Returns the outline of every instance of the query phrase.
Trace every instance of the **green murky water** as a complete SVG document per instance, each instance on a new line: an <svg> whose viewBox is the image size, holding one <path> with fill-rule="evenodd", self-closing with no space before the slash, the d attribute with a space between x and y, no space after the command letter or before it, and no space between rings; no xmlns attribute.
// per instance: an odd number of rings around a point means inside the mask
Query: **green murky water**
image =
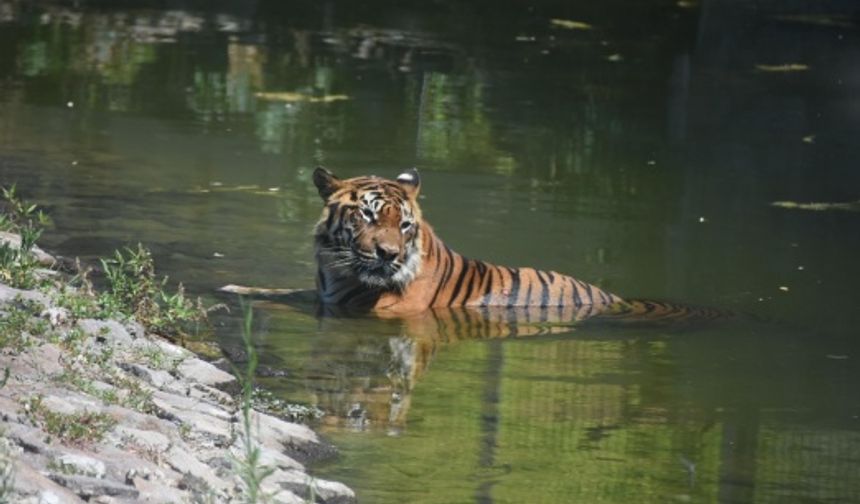
<svg viewBox="0 0 860 504"><path fill-rule="evenodd" d="M857 281L860 276L860 213L845 210L807 211L770 206L773 201L851 202L860 199L859 25L853 3L702 1L479 3L316 2L123 2L36 3L0 0L0 177L49 209L57 225L42 238L46 249L89 259L138 240L152 248L162 271L202 296L227 283L282 287L311 287L313 278L310 232L321 208L309 172L319 162L343 175L394 175L412 165L422 170L424 215L455 250L504 264L529 265L571 273L623 295L688 301L763 315L773 321L680 331L587 327L559 335L500 339L468 339L470 321L460 312L417 321L316 317L305 308L257 304L257 338L269 372L264 383L288 399L316 405L330 413L319 426L341 450L341 457L316 472L351 484L365 502L860 502L860 344ZM236 321L224 316L217 337L227 347L236 344Z"/></svg>

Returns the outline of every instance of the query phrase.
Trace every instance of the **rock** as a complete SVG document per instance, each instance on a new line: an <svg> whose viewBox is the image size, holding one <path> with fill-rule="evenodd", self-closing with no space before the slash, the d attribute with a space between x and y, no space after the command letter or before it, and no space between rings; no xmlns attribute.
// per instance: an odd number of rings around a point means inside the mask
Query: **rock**
<svg viewBox="0 0 860 504"><path fill-rule="evenodd" d="M201 480L212 489L220 493L226 492L229 487L225 481L218 477L214 470L207 465L200 461L187 451L177 446L173 446L165 456L165 462L176 471L184 475Z"/></svg>
<svg viewBox="0 0 860 504"><path fill-rule="evenodd" d="M68 393L65 397L61 397L54 395L48 395L42 398L41 402L42 406L53 412L67 415L86 412L100 412L104 409L101 403L88 397L75 393Z"/></svg>
<svg viewBox="0 0 860 504"><path fill-rule="evenodd" d="M221 370L209 363L195 357L191 357L184 360L177 366L176 370L179 376L188 380L210 386L217 386L232 382L237 379L231 374Z"/></svg>
<svg viewBox="0 0 860 504"><path fill-rule="evenodd" d="M26 495L33 496L33 502L38 503L44 502L60 502L63 504L75 504L84 502L77 495L44 476L40 472L21 460L15 462L15 476L14 487L16 492L22 496ZM53 501L54 498L60 499L57 501ZM16 502L14 499L9 502ZM24 498L19 500L23 502Z"/></svg>
<svg viewBox="0 0 860 504"><path fill-rule="evenodd" d="M264 481L269 485L278 485L283 488L291 491L306 499L310 499L311 495L317 495L325 504L339 504L356 503L355 493L345 485L341 483L315 478L301 471L289 470L279 470L272 473L268 479Z"/></svg>
<svg viewBox="0 0 860 504"><path fill-rule="evenodd" d="M300 463L280 450L254 443L259 451L259 464L264 467L269 467L281 469L288 469L304 471L304 466ZM230 450L233 457L241 460L244 456L245 449L243 445L243 440L239 436Z"/></svg>
<svg viewBox="0 0 860 504"><path fill-rule="evenodd" d="M267 497L265 501L275 504L307 504L309 501L286 489L276 488L268 488L265 483L261 486Z"/></svg>
<svg viewBox="0 0 860 504"><path fill-rule="evenodd" d="M63 358L63 353L58 346L50 343L46 343L37 347L31 348L16 356L12 356L4 367L8 367L10 372L10 380L21 382L28 380L40 380L47 376L54 376L62 373L66 370L60 360Z"/></svg>
<svg viewBox="0 0 860 504"><path fill-rule="evenodd" d="M233 396L219 389L209 386L197 383L195 383L185 391L188 396L193 398L206 400L215 403L232 408L234 401Z"/></svg>
<svg viewBox="0 0 860 504"><path fill-rule="evenodd" d="M7 304L15 301L19 299L27 301L33 301L45 307L50 306L51 304L49 299L46 295L39 292L16 289L8 286L4 284L0 284L0 304Z"/></svg>
<svg viewBox="0 0 860 504"><path fill-rule="evenodd" d="M137 448L141 448L147 451L162 453L169 449L171 442L167 436L159 432L151 430L145 430L119 425L112 432L110 436L113 440L118 441L116 444L125 446L132 445Z"/></svg>
<svg viewBox="0 0 860 504"><path fill-rule="evenodd" d="M181 358L183 359L194 356L190 352L182 347L161 339L153 341L157 348L166 354L170 357L175 358Z"/></svg>
<svg viewBox="0 0 860 504"><path fill-rule="evenodd" d="M76 324L82 331L99 339L113 344L126 345L132 345L134 338L126 329L123 325L114 320L81 319Z"/></svg>
<svg viewBox="0 0 860 504"><path fill-rule="evenodd" d="M83 455L68 453L60 456L56 461L64 473L69 473L79 475L87 476L100 479L104 478L106 471L106 466L102 461Z"/></svg>
<svg viewBox="0 0 860 504"><path fill-rule="evenodd" d="M115 497L119 497L136 499L139 495L139 491L135 488L121 483L85 476L51 473L48 478L67 488L81 497L87 500L103 495Z"/></svg>
<svg viewBox="0 0 860 504"><path fill-rule="evenodd" d="M49 490L45 490L40 493L38 501L39 504L63 504L63 500L55 493Z"/></svg>
<svg viewBox="0 0 860 504"><path fill-rule="evenodd" d="M157 390L153 395L152 400L157 409L160 417L173 421L177 421L190 428L188 436L195 439L203 439L217 446L226 446L230 444L232 433L231 423L232 415L227 411L204 400L197 400Z"/></svg>
<svg viewBox="0 0 860 504"><path fill-rule="evenodd" d="M259 440L262 445L277 450L286 449L290 456L296 459L301 463L305 463L334 456L337 452L334 447L321 441L311 429L303 425L285 421L264 413L252 411L251 422L257 431Z"/></svg>
<svg viewBox="0 0 860 504"><path fill-rule="evenodd" d="M4 436L29 453L49 455L53 453L53 448L44 441L45 437L43 432L39 429L30 425L16 424L0 424L0 431L3 431Z"/></svg>
<svg viewBox="0 0 860 504"><path fill-rule="evenodd" d="M193 500L184 492L180 490L153 480L148 480L142 477L136 477L132 479L133 486L139 491L139 501L154 504L170 504L182 502L189 502Z"/></svg>
<svg viewBox="0 0 860 504"><path fill-rule="evenodd" d="M155 387L161 389L174 382L175 382L175 378L168 372L163 370L155 370L136 363L119 363L119 367L129 373L145 381Z"/></svg>
<svg viewBox="0 0 860 504"><path fill-rule="evenodd" d="M48 307L40 313L40 317L47 319L52 327L57 327L67 322L70 318L70 314L67 309L59 307Z"/></svg>
<svg viewBox="0 0 860 504"><path fill-rule="evenodd" d="M133 337L137 339L144 338L146 334L146 331L143 325L135 320L130 320L123 322L126 329Z"/></svg>

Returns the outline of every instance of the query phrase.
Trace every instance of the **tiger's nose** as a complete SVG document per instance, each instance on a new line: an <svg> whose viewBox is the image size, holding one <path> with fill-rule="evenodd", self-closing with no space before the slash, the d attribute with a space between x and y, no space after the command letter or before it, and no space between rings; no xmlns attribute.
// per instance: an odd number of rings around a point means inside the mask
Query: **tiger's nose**
<svg viewBox="0 0 860 504"><path fill-rule="evenodd" d="M378 259L388 262L390 262L397 258L399 251L397 247L392 245L381 243L376 244L376 255Z"/></svg>

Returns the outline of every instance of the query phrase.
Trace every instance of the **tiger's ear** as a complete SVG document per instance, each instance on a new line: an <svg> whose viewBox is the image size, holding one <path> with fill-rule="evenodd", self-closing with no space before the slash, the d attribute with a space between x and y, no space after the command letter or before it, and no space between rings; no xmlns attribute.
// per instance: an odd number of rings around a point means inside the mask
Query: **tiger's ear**
<svg viewBox="0 0 860 504"><path fill-rule="evenodd" d="M343 182L337 177L323 167L319 166L313 171L313 182L318 189L319 193L323 200L326 200L342 186Z"/></svg>
<svg viewBox="0 0 860 504"><path fill-rule="evenodd" d="M398 175L396 180L403 188L411 199L416 199L420 188L420 177L416 168L412 168Z"/></svg>

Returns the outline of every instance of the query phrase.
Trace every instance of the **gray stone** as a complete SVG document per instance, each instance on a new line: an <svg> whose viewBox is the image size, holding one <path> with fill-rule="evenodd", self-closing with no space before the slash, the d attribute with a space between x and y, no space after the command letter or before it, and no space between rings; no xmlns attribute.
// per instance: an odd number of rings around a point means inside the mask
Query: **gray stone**
<svg viewBox="0 0 860 504"><path fill-rule="evenodd" d="M58 457L57 461L64 473L69 473L91 477L100 479L104 478L106 471L106 465L101 461L84 455L67 453Z"/></svg>
<svg viewBox="0 0 860 504"><path fill-rule="evenodd" d="M0 304L7 304L15 301L18 299L37 302L44 307L50 306L51 304L49 299L46 295L36 291L30 291L17 289L8 286L4 284L0 284Z"/></svg>
<svg viewBox="0 0 860 504"><path fill-rule="evenodd" d="M146 430L138 429L122 425L118 425L111 434L112 438L119 441L123 446L132 445L135 447L154 452L161 453L165 451L170 447L171 443L170 439L162 433L151 430Z"/></svg>
<svg viewBox="0 0 860 504"><path fill-rule="evenodd" d="M65 324L70 318L70 314L67 309L59 307L48 307L40 313L40 317L47 319L53 328Z"/></svg>
<svg viewBox="0 0 860 504"><path fill-rule="evenodd" d="M234 404L234 398L229 394L213 387L197 383L186 389L187 395L192 398L201 399L228 407L232 408Z"/></svg>
<svg viewBox="0 0 860 504"><path fill-rule="evenodd" d="M155 370L140 364L132 363L120 363L119 366L127 372L137 377L142 379L155 387L160 389L174 382L175 378L168 372L163 370Z"/></svg>
<svg viewBox="0 0 860 504"><path fill-rule="evenodd" d="M195 357L191 357L184 360L177 366L176 370L179 376L190 381L212 386L217 386L232 382L237 379L231 374L223 371L211 364Z"/></svg>
<svg viewBox="0 0 860 504"><path fill-rule="evenodd" d="M15 491L20 495L40 496L38 498L34 498L33 502L40 502L39 498L43 495L48 499L52 498L50 494L58 497L63 504L75 504L84 502L74 493L52 481L24 461L24 460L18 459L15 464Z"/></svg>
<svg viewBox="0 0 860 504"><path fill-rule="evenodd" d="M227 483L219 477L212 468L200 461L189 452L177 446L173 446L165 456L166 463L172 468L183 475L202 480L211 488L219 493L223 493L227 491L229 487Z"/></svg>
<svg viewBox="0 0 860 504"><path fill-rule="evenodd" d="M154 343L158 349L165 353L168 357L177 358L186 358L194 356L191 352L184 348L161 339L156 339Z"/></svg>
<svg viewBox="0 0 860 504"><path fill-rule="evenodd" d="M139 339L145 337L146 333L145 327L142 324L135 320L131 319L124 322L124 325L127 331L135 338Z"/></svg>
<svg viewBox="0 0 860 504"><path fill-rule="evenodd" d="M306 504L310 501L301 497L289 490L280 488L275 488L267 486L264 481L264 485L261 485L261 489L266 496L265 501L275 504Z"/></svg>
<svg viewBox="0 0 860 504"><path fill-rule="evenodd" d="M12 441L24 450L29 453L53 456L54 452L53 447L45 443L45 434L38 428L28 425L20 424L0 424L0 429L8 439Z"/></svg>
<svg viewBox="0 0 860 504"><path fill-rule="evenodd" d="M146 479L142 477L136 477L131 480L135 487L139 492L139 501L154 504L171 504L191 501L190 496L185 492L150 479Z"/></svg>
<svg viewBox="0 0 860 504"><path fill-rule="evenodd" d="M77 326L84 332L97 338L103 338L104 340L113 344L126 345L131 345L134 339L122 324L114 320L81 319L77 322Z"/></svg>
<svg viewBox="0 0 860 504"><path fill-rule="evenodd" d="M232 436L232 414L222 408L203 400L198 400L161 391L156 391L153 395L153 402L162 418L179 422L190 427L189 437L200 440L206 440L217 446L225 446L229 444Z"/></svg>
<svg viewBox="0 0 860 504"><path fill-rule="evenodd" d="M50 479L67 488L81 497L88 500L103 495L130 498L136 498L140 495L136 488L117 482L84 476L53 473L49 475Z"/></svg>
<svg viewBox="0 0 860 504"><path fill-rule="evenodd" d="M41 403L44 407L53 412L67 415L88 412L100 412L104 409L101 403L95 400L77 393L69 392L63 398L55 395L50 395L43 397Z"/></svg>
<svg viewBox="0 0 860 504"><path fill-rule="evenodd" d="M257 442L253 442L254 446L259 450L259 463L261 466L282 469L288 469L304 471L304 466L300 463L280 450L261 445ZM241 459L244 457L245 449L243 445L243 441L240 436L230 449L231 454L237 459Z"/></svg>
<svg viewBox="0 0 860 504"><path fill-rule="evenodd" d="M9 356L8 361L3 363L3 367L8 367L10 372L10 381L23 382L27 380L36 380L41 381L45 378L63 373L65 369L61 361L64 356L59 347L53 344L46 343L39 346L30 348L16 356Z"/></svg>
<svg viewBox="0 0 860 504"><path fill-rule="evenodd" d="M253 411L251 415L251 423L255 427L260 444L275 450L282 450L286 449L288 453L302 463L323 458L327 458L335 454L336 450L331 446L322 442L311 429L303 425L285 421L270 415Z"/></svg>
<svg viewBox="0 0 860 504"><path fill-rule="evenodd" d="M55 493L49 490L45 490L40 493L38 501L39 504L63 504L62 499Z"/></svg>
<svg viewBox="0 0 860 504"><path fill-rule="evenodd" d="M295 493L304 498L309 498L312 494L318 496L327 504L338 503L356 503L355 493L348 487L342 483L315 478L301 471L293 470L276 470L267 480L267 484L271 485L276 484Z"/></svg>

